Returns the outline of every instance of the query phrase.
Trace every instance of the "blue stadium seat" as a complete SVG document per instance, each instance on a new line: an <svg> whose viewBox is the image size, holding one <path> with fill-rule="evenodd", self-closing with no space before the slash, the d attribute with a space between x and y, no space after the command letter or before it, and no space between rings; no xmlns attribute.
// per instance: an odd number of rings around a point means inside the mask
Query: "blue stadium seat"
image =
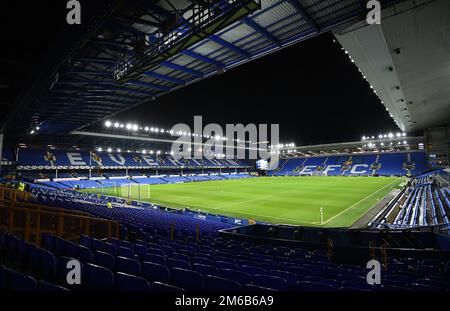
<svg viewBox="0 0 450 311"><path fill-rule="evenodd" d="M175 268L190 269L190 266L188 262L180 260L169 258L166 261L166 266L169 268Z"/></svg>
<svg viewBox="0 0 450 311"><path fill-rule="evenodd" d="M263 292L272 291L276 291L275 289L271 288L263 287L251 284L246 284L243 288L244 291L253 292Z"/></svg>
<svg viewBox="0 0 450 311"><path fill-rule="evenodd" d="M119 245L118 252L118 256L130 258L134 258L135 253L133 249L131 248L120 246Z"/></svg>
<svg viewBox="0 0 450 311"><path fill-rule="evenodd" d="M149 291L150 289L150 283L145 279L144 278L128 274L127 273L117 272L115 275L115 288L116 290L125 291Z"/></svg>
<svg viewBox="0 0 450 311"><path fill-rule="evenodd" d="M209 265L213 265L213 260L209 258L203 257L194 256L193 258L192 256L192 263L194 264Z"/></svg>
<svg viewBox="0 0 450 311"><path fill-rule="evenodd" d="M89 248L86 247L81 245L77 245L76 252L77 250L77 256L76 258L83 262L87 263L93 261L93 255Z"/></svg>
<svg viewBox="0 0 450 311"><path fill-rule="evenodd" d="M118 272L122 272L134 275L139 275L141 271L141 267L139 262L137 260L129 258L118 256L117 256L115 260L115 271Z"/></svg>
<svg viewBox="0 0 450 311"><path fill-rule="evenodd" d="M272 288L280 291L284 291L288 290L288 285L287 281L279 277L275 276L264 275L256 274L258 275L254 275L251 279L252 284L255 285L268 288Z"/></svg>
<svg viewBox="0 0 450 311"><path fill-rule="evenodd" d="M154 282L150 285L152 286L152 290L156 292L179 292L186 291L182 288L178 287L167 284L160 282Z"/></svg>
<svg viewBox="0 0 450 311"><path fill-rule="evenodd" d="M59 292L68 292L70 291L66 288L62 286L58 285L48 282L42 280L38 282L37 289L39 291Z"/></svg>
<svg viewBox="0 0 450 311"><path fill-rule="evenodd" d="M49 234L42 234L42 247L46 249L51 251L54 249L55 245L55 240L53 236Z"/></svg>
<svg viewBox="0 0 450 311"><path fill-rule="evenodd" d="M237 291L241 290L241 286L238 282L220 277L211 275L206 275L204 281L204 286L205 290L210 291Z"/></svg>
<svg viewBox="0 0 450 311"><path fill-rule="evenodd" d="M202 274L198 273L198 272L186 269L178 268L172 268L170 273L171 281L174 285L184 288L188 290L201 290L203 287L203 278Z"/></svg>
<svg viewBox="0 0 450 311"><path fill-rule="evenodd" d="M266 274L267 271L264 269L260 267L255 266L243 265L242 267L241 265L241 269L247 273L251 275L264 274Z"/></svg>
<svg viewBox="0 0 450 311"><path fill-rule="evenodd" d="M192 270L200 273L203 275L209 275L220 276L220 274L218 270L214 267L209 265L195 264L192 265Z"/></svg>
<svg viewBox="0 0 450 311"><path fill-rule="evenodd" d="M238 269L238 266L236 264L228 262L220 261L216 261L215 264L215 266L219 269L223 270L224 269L234 270Z"/></svg>
<svg viewBox="0 0 450 311"><path fill-rule="evenodd" d="M46 279L53 279L56 275L57 260L55 256L49 251L44 249L38 249L39 254L40 272L39 271L40 276Z"/></svg>
<svg viewBox="0 0 450 311"><path fill-rule="evenodd" d="M83 287L89 290L112 290L114 287L114 275L112 271L103 267L98 266L93 264L85 264L83 271L83 282L82 280Z"/></svg>
<svg viewBox="0 0 450 311"><path fill-rule="evenodd" d="M115 245L111 243L107 242L103 242L102 247L102 249L98 249L98 250L103 251L110 254L111 255L115 257L118 253L118 247Z"/></svg>
<svg viewBox="0 0 450 311"><path fill-rule="evenodd" d="M7 288L8 272L9 272L7 268L5 266L1 265L0 266L0 290L6 289Z"/></svg>
<svg viewBox="0 0 450 311"><path fill-rule="evenodd" d="M241 284L241 285L245 285L249 283L251 278L251 277L248 273L237 270L227 269L225 269L221 271L221 273L222 277L228 279L235 281Z"/></svg>
<svg viewBox="0 0 450 311"><path fill-rule="evenodd" d="M163 265L155 263L149 262L143 262L142 265L142 276L146 278L147 280L152 281L158 281L164 283L168 283L170 279L169 272L169 270Z"/></svg>
<svg viewBox="0 0 450 311"><path fill-rule="evenodd" d="M20 272L13 271L8 271L9 287L10 289L18 291L33 291L37 290L37 282L33 277L19 273Z"/></svg>
<svg viewBox="0 0 450 311"><path fill-rule="evenodd" d="M113 270L115 265L115 257L108 253L100 251L95 251L94 254L94 262L95 264L106 268L110 270Z"/></svg>
<svg viewBox="0 0 450 311"><path fill-rule="evenodd" d="M269 271L270 275L271 275L279 277L287 281L289 287L291 288L295 287L297 283L299 280L297 275L293 273L287 271L277 270L271 270Z"/></svg>
<svg viewBox="0 0 450 311"><path fill-rule="evenodd" d="M69 257L78 259L78 247L81 246L77 244L69 241L65 241L61 239L56 240L58 241L59 240L63 241L62 244L64 245L63 247L65 251L63 253L64 255Z"/></svg>
<svg viewBox="0 0 450 311"><path fill-rule="evenodd" d="M149 254L151 253L147 253L142 260L148 262L156 263L159 264L164 265L166 264L166 260L164 256Z"/></svg>
<svg viewBox="0 0 450 311"><path fill-rule="evenodd" d="M104 248L105 242L94 238L91 241L91 248L94 252L96 250L103 251L104 251ZM116 255L115 253L114 256Z"/></svg>
<svg viewBox="0 0 450 311"><path fill-rule="evenodd" d="M306 276L304 279L304 281L317 282L325 284L328 284L336 288L340 287L339 286L339 282L338 281L334 279L317 276ZM344 281L344 283L350 281L346 280L348 281ZM367 285L367 282L366 283Z"/></svg>
<svg viewBox="0 0 450 311"><path fill-rule="evenodd" d="M190 261L190 257L186 255L178 253L173 253L167 258L170 259L174 259L184 261L189 263Z"/></svg>
<svg viewBox="0 0 450 311"><path fill-rule="evenodd" d="M84 235L81 235L80 238L80 244L90 249L92 248L92 238L88 236Z"/></svg>
<svg viewBox="0 0 450 311"><path fill-rule="evenodd" d="M154 255L165 256L165 252L163 250L151 247L151 248L149 247L147 251L148 254Z"/></svg>
<svg viewBox="0 0 450 311"><path fill-rule="evenodd" d="M145 256L148 252L148 250L146 246L138 244L135 244L133 248L136 255L142 260L146 257Z"/></svg>

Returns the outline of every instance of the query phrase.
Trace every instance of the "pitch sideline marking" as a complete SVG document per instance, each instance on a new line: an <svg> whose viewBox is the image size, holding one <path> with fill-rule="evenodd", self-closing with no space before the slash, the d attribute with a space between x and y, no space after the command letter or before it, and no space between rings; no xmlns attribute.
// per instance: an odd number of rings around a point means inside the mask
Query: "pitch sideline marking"
<svg viewBox="0 0 450 311"><path fill-rule="evenodd" d="M342 211L325 221L323 224L327 224L330 221L344 213L349 210L353 208L360 203L364 201L375 194L387 187L391 185L395 182L396 182L401 178L397 178L392 182L377 190L371 194L357 202L351 206Z"/></svg>

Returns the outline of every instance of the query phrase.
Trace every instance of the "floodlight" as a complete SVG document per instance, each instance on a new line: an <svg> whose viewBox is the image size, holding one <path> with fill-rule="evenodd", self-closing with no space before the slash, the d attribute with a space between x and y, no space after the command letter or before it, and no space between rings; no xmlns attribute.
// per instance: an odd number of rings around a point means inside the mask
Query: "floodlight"
<svg viewBox="0 0 450 311"><path fill-rule="evenodd" d="M405 137L406 135L405 131L404 133L403 131L402 136Z"/></svg>
<svg viewBox="0 0 450 311"><path fill-rule="evenodd" d="M128 123L126 126L126 129L131 130L133 126L131 126L133 125Z"/></svg>
<svg viewBox="0 0 450 311"><path fill-rule="evenodd" d="M120 128L124 128L124 124L120 124Z"/></svg>
<svg viewBox="0 0 450 311"><path fill-rule="evenodd" d="M119 152L120 154L121 150L120 148L119 148L117 148L117 152Z"/></svg>
<svg viewBox="0 0 450 311"><path fill-rule="evenodd" d="M159 149L157 152L158 156L161 152Z"/></svg>
<svg viewBox="0 0 450 311"><path fill-rule="evenodd" d="M99 147L98 146L97 151L101 152L103 150L101 149L103 148Z"/></svg>
<svg viewBox="0 0 450 311"><path fill-rule="evenodd" d="M142 153L145 154L148 152L144 149L143 151L142 149Z"/></svg>
<svg viewBox="0 0 450 311"><path fill-rule="evenodd" d="M393 138L394 137L393 133L389 133L388 136L389 138Z"/></svg>
<svg viewBox="0 0 450 311"><path fill-rule="evenodd" d="M36 130L40 130L40 127L38 126L37 125Z"/></svg>
<svg viewBox="0 0 450 311"><path fill-rule="evenodd" d="M139 128L140 127L136 124L135 123L132 127L133 131L137 131Z"/></svg>
<svg viewBox="0 0 450 311"><path fill-rule="evenodd" d="M112 152L112 148L108 148L107 151L108 152Z"/></svg>
<svg viewBox="0 0 450 311"><path fill-rule="evenodd" d="M109 126L110 128L112 124L111 121L107 120L105 123L105 126L109 128Z"/></svg>
<svg viewBox="0 0 450 311"><path fill-rule="evenodd" d="M378 138L381 139L383 138L383 135L380 134L379 136L378 134Z"/></svg>
<svg viewBox="0 0 450 311"><path fill-rule="evenodd" d="M397 138L398 137L401 137L401 133L396 133Z"/></svg>
<svg viewBox="0 0 450 311"><path fill-rule="evenodd" d="M150 128L146 127L145 126L144 131L148 132L150 130L148 129Z"/></svg>
<svg viewBox="0 0 450 311"><path fill-rule="evenodd" d="M117 122L115 122L114 125L115 128L119 128L120 124Z"/></svg>
<svg viewBox="0 0 450 311"><path fill-rule="evenodd" d="M150 154L153 154L154 153L153 150L150 150Z"/></svg>

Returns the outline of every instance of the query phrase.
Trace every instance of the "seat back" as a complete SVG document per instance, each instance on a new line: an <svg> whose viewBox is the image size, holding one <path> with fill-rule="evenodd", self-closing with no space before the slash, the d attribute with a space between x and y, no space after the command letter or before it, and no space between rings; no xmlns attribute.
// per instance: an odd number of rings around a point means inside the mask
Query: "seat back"
<svg viewBox="0 0 450 311"><path fill-rule="evenodd" d="M127 273L117 272L115 275L115 288L116 290L125 291L149 291L150 289L150 283L145 279L144 278L128 274Z"/></svg>

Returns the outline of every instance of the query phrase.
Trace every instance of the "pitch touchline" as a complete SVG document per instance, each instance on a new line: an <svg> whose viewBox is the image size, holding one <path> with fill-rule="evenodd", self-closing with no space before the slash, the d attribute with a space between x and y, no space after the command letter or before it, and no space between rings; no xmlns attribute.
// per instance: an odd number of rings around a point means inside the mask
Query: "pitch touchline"
<svg viewBox="0 0 450 311"><path fill-rule="evenodd" d="M375 194L387 187L391 185L395 182L398 181L398 178L392 182L379 189L366 197L362 199L346 209L337 214L330 218L322 224L325 224L332 220L333 219L351 209L363 201L364 201Z"/></svg>
<svg viewBox="0 0 450 311"><path fill-rule="evenodd" d="M253 213L250 214L250 213L237 212L236 214L246 215L251 217L254 216L269 218L284 220L286 220L292 222L300 223L313 224L317 224L317 222L296 221L295 221L289 218L278 217L266 215L259 214ZM217 210L226 212L228 213L229 211L219 208L217 208L209 207L209 209Z"/></svg>

